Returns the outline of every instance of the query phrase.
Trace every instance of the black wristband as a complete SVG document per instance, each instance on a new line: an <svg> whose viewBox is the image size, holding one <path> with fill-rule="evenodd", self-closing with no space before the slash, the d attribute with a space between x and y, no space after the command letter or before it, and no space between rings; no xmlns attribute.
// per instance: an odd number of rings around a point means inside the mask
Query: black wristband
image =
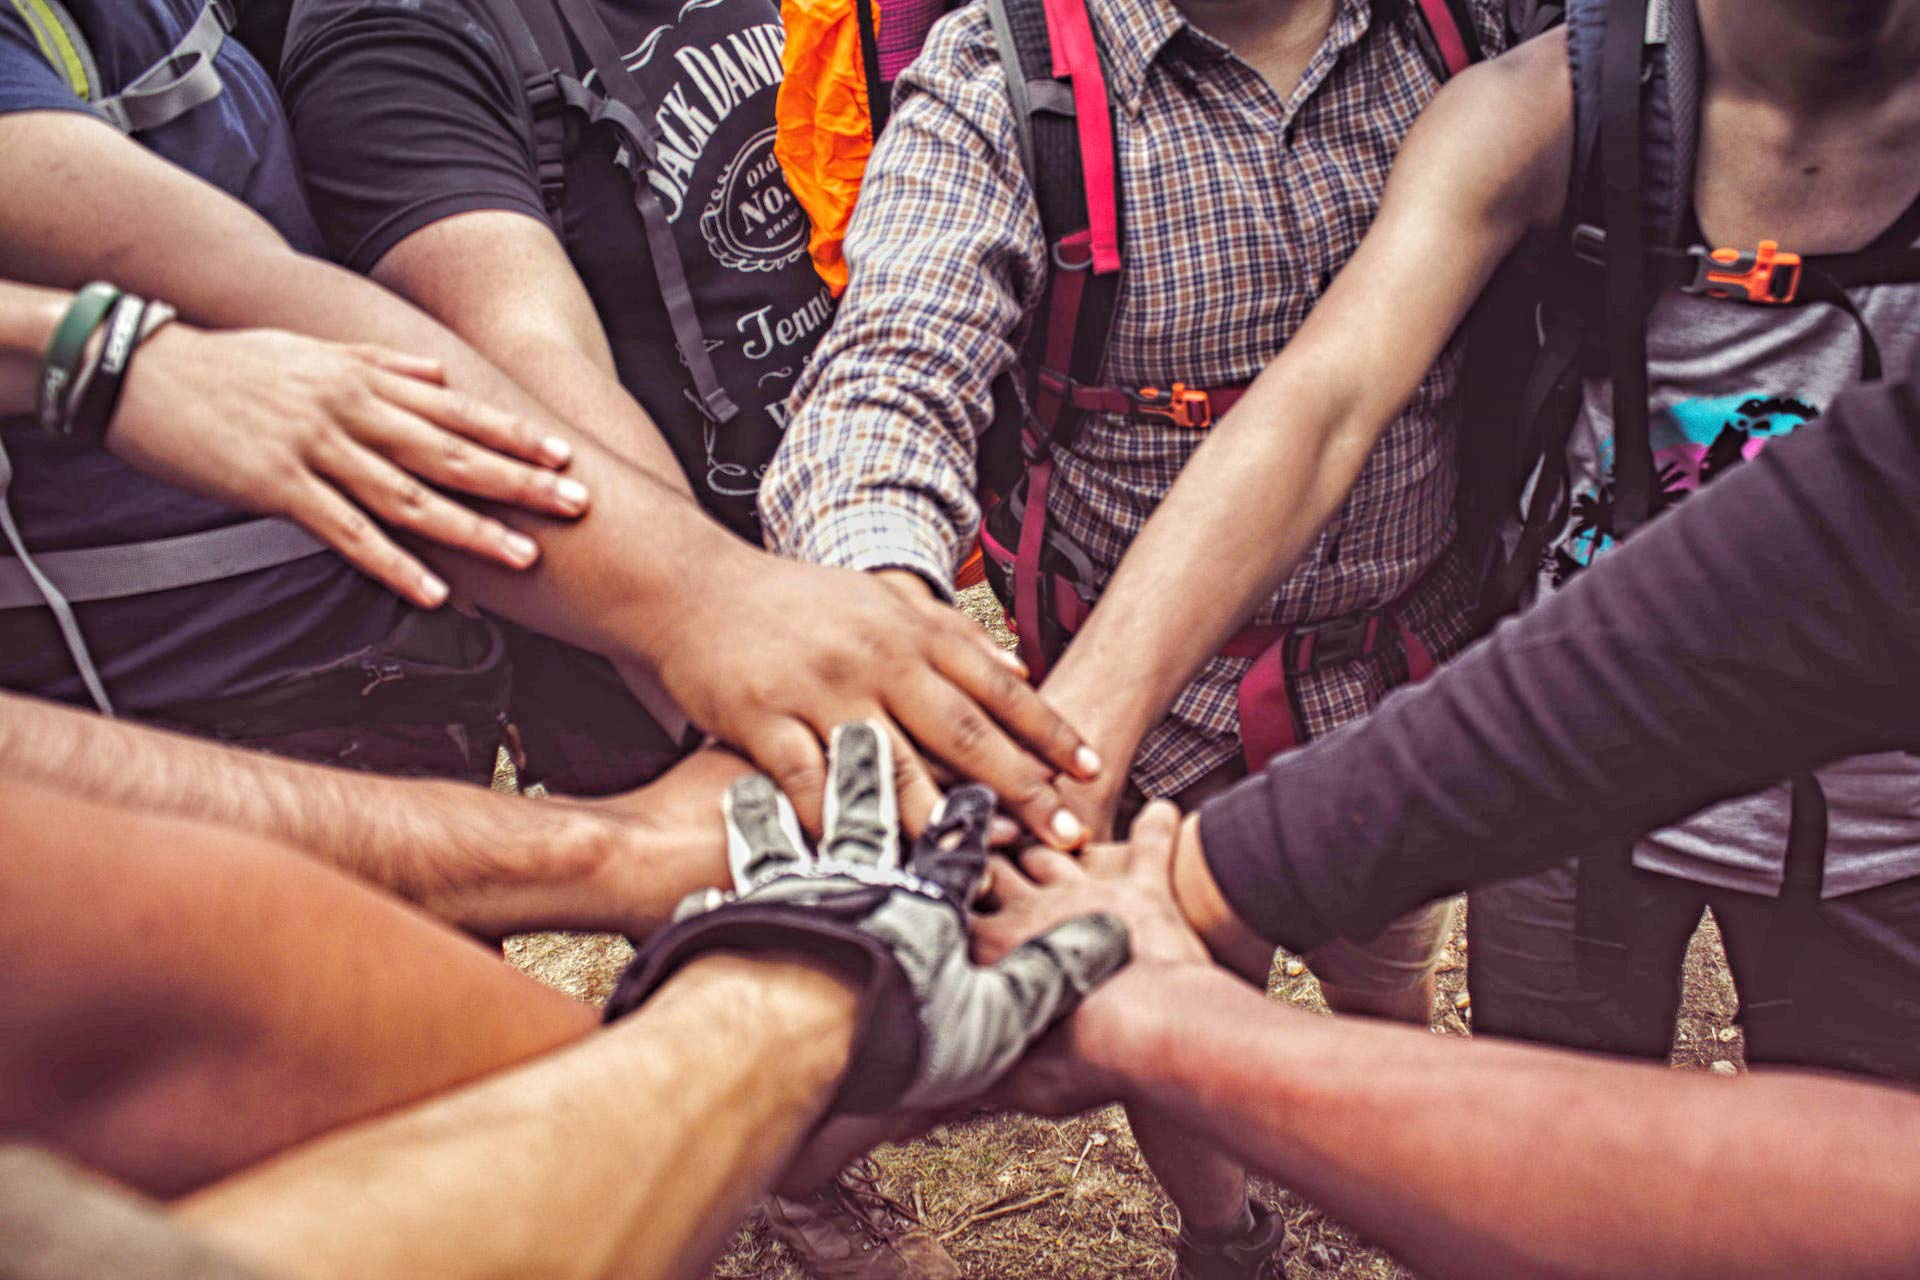
<svg viewBox="0 0 1920 1280"><path fill-rule="evenodd" d="M117 406L124 384L124 376L142 336L147 302L129 294L117 304L107 325L104 343L90 377L78 391L78 399L67 419L67 437L76 443L95 448L100 447Z"/></svg>

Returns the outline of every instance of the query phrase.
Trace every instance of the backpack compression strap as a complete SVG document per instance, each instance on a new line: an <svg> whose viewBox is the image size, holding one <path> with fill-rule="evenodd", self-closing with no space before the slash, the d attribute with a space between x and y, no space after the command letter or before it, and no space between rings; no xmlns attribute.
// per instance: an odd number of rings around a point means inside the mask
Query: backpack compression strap
<svg viewBox="0 0 1920 1280"><path fill-rule="evenodd" d="M11 0L47 58L64 77L77 96L122 133L135 134L159 128L219 96L223 88L214 60L237 19L231 0L207 0L191 27L169 53L135 78L117 94L108 95L80 29L58 0Z"/></svg>
<svg viewBox="0 0 1920 1280"><path fill-rule="evenodd" d="M1471 16L1462 0L1412 0L1410 6L1416 43L1421 45L1423 55L1443 83L1486 57Z"/></svg>
<svg viewBox="0 0 1920 1280"><path fill-rule="evenodd" d="M634 206L641 215L656 279L676 343L693 381L696 399L706 417L715 424L728 422L739 413L713 366L679 249L664 209L644 170L658 166L659 156L656 112L623 61L617 46L591 0L524 0L534 17L516 0L495 0L495 12L508 37L528 92L543 199L551 215L557 212L564 188L565 143L554 103L580 111L593 124L610 124L624 140L615 160L632 180ZM569 72L571 55L548 7L557 3L559 15L587 55L601 84L598 93Z"/></svg>

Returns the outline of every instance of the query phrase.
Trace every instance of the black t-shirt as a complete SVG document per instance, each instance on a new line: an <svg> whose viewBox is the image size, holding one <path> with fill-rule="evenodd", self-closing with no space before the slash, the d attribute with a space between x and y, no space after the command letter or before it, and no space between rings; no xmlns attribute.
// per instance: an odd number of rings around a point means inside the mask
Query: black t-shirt
<svg viewBox="0 0 1920 1280"><path fill-rule="evenodd" d="M199 586L77 606L81 628L119 710L133 715L155 714L183 703L250 693L375 641L394 627L405 606L335 556L322 553L287 565ZM10 500L30 551L46 552L93 547L206 531L252 517L145 475L105 451L71 446L30 428L8 431L6 444L16 469ZM141 144L250 206L300 250L317 253L322 247L302 190L286 125L269 78L238 41L228 40L218 54L221 96L138 138ZM117 91L172 49L200 12L197 0L68 0L67 7L89 43L105 86ZM0 685L71 701L87 699L48 609L0 610ZM50 65L12 5L0 5L0 114L35 111L88 111ZM49 175L13 172L0 155L0 187L46 179ZM180 245L181 255L218 252L218 246Z"/></svg>
<svg viewBox="0 0 1920 1280"><path fill-rule="evenodd" d="M702 502L734 529L758 539L755 491L784 427L784 398L831 315L832 301L806 254L810 224L786 187L773 152L783 36L778 0L602 0L599 10L660 122L661 165L646 173L672 223L711 360L741 413L726 425L711 424L698 408L662 302L631 180L612 162L618 141L609 126L592 127L568 153L561 238L606 327L622 382L663 429ZM280 78L317 214L337 257L366 271L400 240L436 220L475 210L509 210L546 220L533 152L531 115L510 46L484 0L296 0Z"/></svg>

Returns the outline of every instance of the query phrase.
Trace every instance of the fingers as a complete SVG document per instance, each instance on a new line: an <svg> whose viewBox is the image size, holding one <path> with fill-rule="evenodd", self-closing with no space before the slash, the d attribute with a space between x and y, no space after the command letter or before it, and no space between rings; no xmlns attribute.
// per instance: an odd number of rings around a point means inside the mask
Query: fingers
<svg viewBox="0 0 1920 1280"><path fill-rule="evenodd" d="M826 759L816 735L799 721L784 719L775 722L773 727L740 744L752 760L769 775L792 804L803 830L817 834L822 829L823 801L827 778Z"/></svg>
<svg viewBox="0 0 1920 1280"><path fill-rule="evenodd" d="M549 471L571 457L571 446L560 437L543 435L532 424L463 395L414 380L379 371L371 376L377 398L353 425L363 443L379 449L386 457L436 485L557 517L576 517L585 511L589 494L578 480Z"/></svg>
<svg viewBox="0 0 1920 1280"><path fill-rule="evenodd" d="M1074 858L1060 852L1037 845L1022 854L1019 860L1021 869L1038 885L1052 885L1084 878L1086 873Z"/></svg>
<svg viewBox="0 0 1920 1280"><path fill-rule="evenodd" d="M944 798L940 782L928 765L896 729L889 734L892 745L897 802L902 825L909 834L917 836L925 829Z"/></svg>
<svg viewBox="0 0 1920 1280"><path fill-rule="evenodd" d="M286 514L330 547L361 572L420 608L437 609L449 597L448 585L390 539L365 513L320 479L309 477L286 503Z"/></svg>
<svg viewBox="0 0 1920 1280"><path fill-rule="evenodd" d="M1028 681L1018 659L998 649L979 628L964 618L955 617L942 631L934 655L938 669L964 693L1055 769L1086 782L1100 773L1102 761L1080 735L1044 701Z"/></svg>
<svg viewBox="0 0 1920 1280"><path fill-rule="evenodd" d="M871 720L862 720L839 725L832 732L828 756L829 777L824 799L821 855L836 861L890 868L900 865L898 823L890 741L884 728Z"/></svg>
<svg viewBox="0 0 1920 1280"><path fill-rule="evenodd" d="M927 829L916 844L911 866L915 873L938 886L955 903L964 907L973 897L987 864L987 830L996 802L990 789L973 783L950 791L936 810Z"/></svg>
<svg viewBox="0 0 1920 1280"><path fill-rule="evenodd" d="M389 526L515 569L527 568L538 558L538 548L532 539L500 522L461 506L378 454L357 444L345 443L316 461L317 467L364 508Z"/></svg>
<svg viewBox="0 0 1920 1280"><path fill-rule="evenodd" d="M1133 870L1149 876L1157 882L1165 882L1170 876L1181 817L1179 809L1170 801L1154 800L1144 808L1134 821L1130 835Z"/></svg>
<svg viewBox="0 0 1920 1280"><path fill-rule="evenodd" d="M889 706L899 724L912 738L960 774L983 781L999 795L1004 805L1042 839L1060 848L1073 848L1087 839L1086 827L1064 804L1052 784L1053 769L1021 748L961 690L931 672L924 672ZM1019 684L1009 671L1007 680Z"/></svg>
<svg viewBox="0 0 1920 1280"><path fill-rule="evenodd" d="M760 881L796 867L807 860L793 805L766 774L751 774L732 783L722 801L727 833L729 867L737 890L744 892Z"/></svg>
<svg viewBox="0 0 1920 1280"><path fill-rule="evenodd" d="M407 377L439 385L445 385L445 372L443 364L435 358L399 352L374 343L343 344L346 351L367 364Z"/></svg>
<svg viewBox="0 0 1920 1280"><path fill-rule="evenodd" d="M991 880L991 900L1003 906L1010 906L1039 892L1038 886L1010 859L996 854L989 857L987 867Z"/></svg>

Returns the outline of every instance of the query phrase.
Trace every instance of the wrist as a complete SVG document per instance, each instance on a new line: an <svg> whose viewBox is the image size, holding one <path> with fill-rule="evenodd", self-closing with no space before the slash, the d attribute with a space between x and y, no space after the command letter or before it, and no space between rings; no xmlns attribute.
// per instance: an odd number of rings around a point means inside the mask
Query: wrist
<svg viewBox="0 0 1920 1280"><path fill-rule="evenodd" d="M842 970L802 955L781 952L751 953L716 951L694 958L664 983L650 1003L696 1001L709 1010L733 1010L740 1027L751 1028L756 1038L779 1049L781 1069L766 1078L792 1088L797 1099L825 1101L838 1086L852 1058L860 995L857 983Z"/></svg>
<svg viewBox="0 0 1920 1280"><path fill-rule="evenodd" d="M1172 871L1173 896L1179 909L1219 962L1252 981L1264 985L1276 946L1253 931L1235 912L1212 874L1201 839L1198 812L1183 817L1176 842Z"/></svg>

